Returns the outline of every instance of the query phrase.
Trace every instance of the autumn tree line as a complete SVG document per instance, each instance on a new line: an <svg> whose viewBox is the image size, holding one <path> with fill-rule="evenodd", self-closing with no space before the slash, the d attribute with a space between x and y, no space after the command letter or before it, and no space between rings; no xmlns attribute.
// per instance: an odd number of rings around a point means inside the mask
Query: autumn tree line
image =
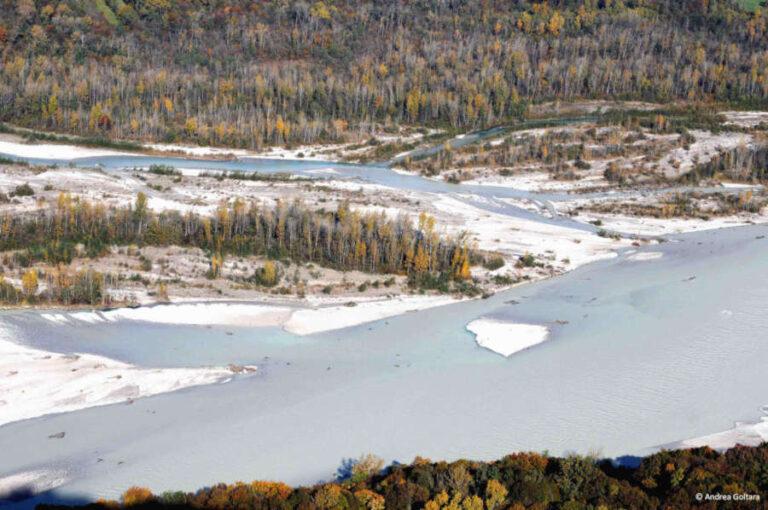
<svg viewBox="0 0 768 510"><path fill-rule="evenodd" d="M457 461L452 463L431 461L417 457L411 465L393 465L383 470L370 463L340 481L295 488L280 483L260 481L230 485L218 484L193 493L169 492L157 495L144 488L134 487L125 492L120 501L100 501L87 508L170 508L223 509L382 510L386 509L405 510L517 510L656 509L723 508L723 502L702 499L708 494L740 495L726 504L728 508L741 509L768 508L764 499L768 486L768 443L755 447L736 447L721 454L707 447L688 450L663 451L642 459L637 467L617 467L610 461L576 456L554 457L532 453L513 454L492 462ZM39 509L65 508L52 505L39 505Z"/></svg>
<svg viewBox="0 0 768 510"><path fill-rule="evenodd" d="M92 137L185 142L255 148L273 144L312 143L368 135L376 128L392 129L403 123L467 130L508 122L524 115L528 104L550 100L607 99L702 103L726 103L764 107L768 102L768 42L766 38L766 11L745 12L735 0L531 0L379 1L325 0L319 1L245 0L0 0L0 118L8 123Z"/></svg>
<svg viewBox="0 0 768 510"><path fill-rule="evenodd" d="M423 213L416 224L404 216L393 219L382 213L360 213L350 209L348 201L342 201L333 212L312 211L299 201L288 204L278 202L273 206L240 200L221 205L212 216L203 216L190 212L182 214L177 211L155 213L148 208L146 195L138 193L135 203L121 208L111 208L62 193L52 207L34 213L18 215L7 214L0 218L0 251L19 250L15 257L23 266L43 262L51 266L70 263L79 248L92 257L104 256L113 245L162 246L174 245L199 248L210 254L211 277L218 277L225 257L255 255L277 260L288 259L297 262L310 262L338 269L411 275L438 274L455 282L471 279L470 264L474 261L482 261L484 256L472 252L462 238L452 239L439 233L432 218ZM266 285L273 283L276 276L274 265L270 264L256 278Z"/></svg>
<svg viewBox="0 0 768 510"><path fill-rule="evenodd" d="M58 264L57 266L40 270L30 268L25 270L22 275L20 287L9 281L4 276L0 275L0 303L4 306L14 306L30 304L55 304L67 306L84 305L91 305L108 306L114 303L113 299L105 290L106 285L114 286L118 279L113 275L107 274L96 271L92 268L82 268L77 270Z"/></svg>

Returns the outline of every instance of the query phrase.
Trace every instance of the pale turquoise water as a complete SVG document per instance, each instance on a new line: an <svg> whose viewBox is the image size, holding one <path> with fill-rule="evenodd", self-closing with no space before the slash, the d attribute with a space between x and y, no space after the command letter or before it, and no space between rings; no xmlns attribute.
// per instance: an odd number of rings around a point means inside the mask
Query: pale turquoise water
<svg viewBox="0 0 768 510"><path fill-rule="evenodd" d="M755 226L678 236L678 241L644 249L664 252L663 259L641 262L618 259L595 263L558 278L514 289L488 299L451 305L313 337L299 338L276 329L223 328L175 327L129 322L88 326L53 326L31 312L3 314L1 318L25 343L63 352L89 351L148 366L190 366L236 362L257 364L262 368L255 377L138 400L132 405L115 405L0 426L0 476L41 467L62 469L73 480L54 492L26 502L75 497L114 497L131 485L191 490L220 481L271 479L303 484L330 478L343 459L369 452L406 463L418 455L439 459L471 458L492 459L520 449L556 453L598 451L607 456L643 453L658 445L730 428L736 419L756 419L766 401L764 368L768 358L768 239L768 226ZM534 323L568 322L552 327L551 341L507 359L477 347L465 324L482 315ZM66 438L52 441L47 436L66 430Z"/></svg>

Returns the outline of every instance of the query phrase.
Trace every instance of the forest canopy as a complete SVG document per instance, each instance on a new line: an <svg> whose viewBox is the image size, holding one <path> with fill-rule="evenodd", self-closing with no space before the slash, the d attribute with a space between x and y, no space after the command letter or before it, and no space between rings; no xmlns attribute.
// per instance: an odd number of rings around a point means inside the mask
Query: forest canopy
<svg viewBox="0 0 768 510"><path fill-rule="evenodd" d="M124 493L121 502L105 502L89 505L90 508L199 508L222 509L246 508L259 509L345 509L349 510L420 509L430 510L451 509L459 510L590 509L723 508L766 508L765 497L768 486L768 443L757 447L735 447L722 454L707 447L688 450L663 451L641 459L637 467L618 467L610 461L578 456L554 457L532 453L516 453L493 462L457 461L452 463L431 461L417 457L411 465L395 464L383 470L373 456L364 456L341 474L340 481L305 487L293 488L281 483L260 481L230 485L218 484L192 493L172 492L156 495L146 488L134 487ZM729 503L709 499L718 495L730 497ZM41 509L55 508L48 505L39 505Z"/></svg>
<svg viewBox="0 0 768 510"><path fill-rule="evenodd" d="M136 0L0 0L0 119L17 125L94 137L185 142L259 148L265 145L340 140L350 133L361 135L406 124L469 130L511 121L525 114L528 104L552 100L607 99L742 105L763 108L768 102L766 11L746 9L733 0L551 0L547 2L487 0L350 1Z"/></svg>

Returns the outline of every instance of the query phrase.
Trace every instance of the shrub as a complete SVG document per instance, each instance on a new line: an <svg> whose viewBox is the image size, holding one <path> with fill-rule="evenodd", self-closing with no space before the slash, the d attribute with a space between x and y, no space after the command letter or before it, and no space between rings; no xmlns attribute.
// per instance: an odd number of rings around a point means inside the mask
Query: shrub
<svg viewBox="0 0 768 510"><path fill-rule="evenodd" d="M493 282L497 285L511 285L515 283L515 281L511 276L507 275L494 275L493 278Z"/></svg>
<svg viewBox="0 0 768 510"><path fill-rule="evenodd" d="M268 287L274 287L280 280L279 270L272 261L266 261L263 267L259 268L255 271L254 278L257 285Z"/></svg>
<svg viewBox="0 0 768 510"><path fill-rule="evenodd" d="M576 160L575 164L576 168L583 170L586 170L591 169L591 165L588 162L584 161L580 158Z"/></svg>
<svg viewBox="0 0 768 510"><path fill-rule="evenodd" d="M531 253L526 252L523 256L519 257L516 265L521 268L524 267L534 267L538 265L536 262L535 258Z"/></svg>
<svg viewBox="0 0 768 510"><path fill-rule="evenodd" d="M22 197L23 196L33 196L35 193L32 187L27 183L21 184L23 185L18 185L10 194L10 196Z"/></svg>
<svg viewBox="0 0 768 510"><path fill-rule="evenodd" d="M486 269L491 270L495 270L499 269L505 265L505 259L499 255L496 255L491 258L484 261L483 265Z"/></svg>
<svg viewBox="0 0 768 510"><path fill-rule="evenodd" d="M157 164L153 164L148 168L148 172L154 174L158 175L177 176L182 176L181 171L172 166L166 165Z"/></svg>

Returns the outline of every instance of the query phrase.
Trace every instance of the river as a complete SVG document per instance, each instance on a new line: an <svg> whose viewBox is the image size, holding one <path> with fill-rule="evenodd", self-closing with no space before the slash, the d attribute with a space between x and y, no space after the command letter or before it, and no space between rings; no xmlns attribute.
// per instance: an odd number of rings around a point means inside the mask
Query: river
<svg viewBox="0 0 768 510"><path fill-rule="evenodd" d="M145 366L189 366L234 362L259 364L258 375L224 384L189 389L122 404L39 418L0 427L0 475L46 468L70 481L54 491L26 501L22 507L44 500L65 501L116 496L134 483L160 491L171 489L191 490L220 481L274 479L296 484L329 479L343 460L369 451L392 461L409 462L416 454L435 459L491 459L519 450L596 453L612 457L646 453L659 445L730 428L736 419L756 419L764 399L764 368L768 355L768 264L764 225L675 236L672 242L647 249L664 253L658 260L635 261L623 256L583 267L565 275L500 293L486 300L471 301L410 314L313 337L299 338L277 329L217 328L162 325L128 321L80 326L56 326L33 312L3 313L2 322L24 343L59 352L94 352ZM464 326L479 315L530 323L551 324L551 340L507 359L478 347ZM65 430L65 439L47 438Z"/></svg>
<svg viewBox="0 0 768 510"><path fill-rule="evenodd" d="M640 249L662 253L661 258L639 262L625 256L594 263L559 277L509 290L487 299L459 303L314 336L300 338L275 328L213 328L124 321L98 324L54 325L35 312L4 312L0 323L24 344L64 353L92 352L146 367L217 365L229 363L258 364L258 374L223 384L188 389L136 401L12 423L0 428L0 478L20 472L44 470L66 482L58 488L15 504L27 508L41 501L80 502L102 497L115 498L133 484L154 490L191 490L222 481L270 479L301 485L329 479L344 460L369 451L390 461L409 462L417 455L437 459L492 459L519 450L590 453L613 457L648 453L662 444L731 428L735 420L756 420L765 401L764 367L768 357L768 268L766 226L751 226L672 236L670 242ZM348 177L399 187L440 192L480 193L483 197L532 195L514 190L490 188L470 189L395 173L385 168L313 162L247 160L224 162L184 160L183 168L302 172L329 167ZM550 326L550 340L507 359L477 346L465 326L480 316ZM131 156L76 161L84 165L102 164L107 171L154 163L168 164L170 158ZM571 222L507 208L506 213L535 215L539 221ZM66 431L63 440L48 437Z"/></svg>

